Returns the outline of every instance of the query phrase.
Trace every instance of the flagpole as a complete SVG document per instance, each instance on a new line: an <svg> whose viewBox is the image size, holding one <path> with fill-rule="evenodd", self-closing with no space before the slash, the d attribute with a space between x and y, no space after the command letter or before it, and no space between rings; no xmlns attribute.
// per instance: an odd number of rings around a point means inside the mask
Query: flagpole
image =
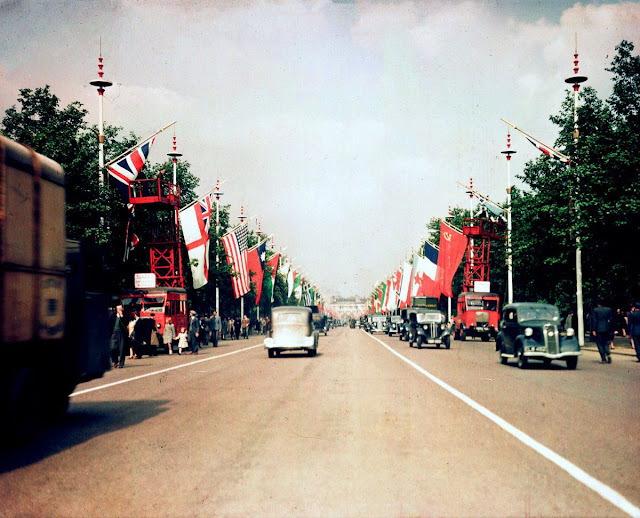
<svg viewBox="0 0 640 518"><path fill-rule="evenodd" d="M130 152L151 139L155 136L164 131L173 125L177 123L177 121L173 121L173 122L167 125L161 129L155 132L148 137L140 141L122 153L117 157L109 162L101 166L101 170L111 165L123 157L130 153Z"/></svg>
<svg viewBox="0 0 640 518"><path fill-rule="evenodd" d="M578 339L580 347L584 347L584 315L582 285L582 270L581 247L580 229L578 224L576 227L576 254L575 258L576 270L576 299L578 327ZM573 84L574 96L574 129L573 134L575 144L579 137L577 108L579 85L587 80L587 76L578 76L578 69L577 34L576 32L575 41L574 66L574 75L565 80L566 83ZM579 223L579 200L576 204L576 221ZM577 191L578 191L580 183L580 178L576 171L575 177L576 181ZM568 166L571 167L571 162ZM576 195L580 194L576 192Z"/></svg>
<svg viewBox="0 0 640 518"><path fill-rule="evenodd" d="M535 137L526 132L503 118L499 119L505 123L509 126L535 141L545 147L552 151L560 157L567 161L570 161L569 157L558 151L552 147L544 143Z"/></svg>
<svg viewBox="0 0 640 518"><path fill-rule="evenodd" d="M219 316L220 315L219 296L218 269L219 262L218 245L218 241L220 238L219 234L220 232L220 226L219 211L220 197L224 194L219 190L221 185L218 178L216 185L215 191L214 191L216 198L216 232L215 255L216 274L215 283L215 306Z"/></svg>
<svg viewBox="0 0 640 518"><path fill-rule="evenodd" d="M242 329L242 325L244 316L244 295L242 295L241 298L240 313L241 327ZM242 204L241 206L241 214L239 218L241 222L238 226L238 227L244 224L244 220L247 219L244 215L244 209Z"/></svg>
<svg viewBox="0 0 640 518"><path fill-rule="evenodd" d="M102 171L104 164L104 144L105 140L104 129L104 112L103 107L104 93L106 88L110 87L113 83L104 79L103 64L103 59L101 53L101 40L100 38L99 49L99 58L98 63L99 73L98 71L99 79L90 82L91 85L98 87L99 101L99 129L98 138L99 160L99 182L100 190L102 190L104 183L104 177Z"/></svg>
<svg viewBox="0 0 640 518"><path fill-rule="evenodd" d="M509 304L513 303L513 271L512 248L512 226L511 203L511 155L517 152L511 149L511 141L510 132L508 132L507 139L507 150L500 152L506 155L507 163L507 175L508 179L507 184L507 205L508 209L507 216L507 254L508 276L508 302Z"/></svg>

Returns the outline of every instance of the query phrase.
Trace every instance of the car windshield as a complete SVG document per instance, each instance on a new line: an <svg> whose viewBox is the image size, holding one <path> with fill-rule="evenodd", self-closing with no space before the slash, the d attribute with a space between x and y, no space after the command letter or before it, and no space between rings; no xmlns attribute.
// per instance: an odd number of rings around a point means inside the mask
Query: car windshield
<svg viewBox="0 0 640 518"><path fill-rule="evenodd" d="M401 320L403 319L399 316L392 316L391 318L391 322L396 323L403 321Z"/></svg>
<svg viewBox="0 0 640 518"><path fill-rule="evenodd" d="M274 322L280 324L305 324L308 320L307 314L299 312L282 312L274 315Z"/></svg>
<svg viewBox="0 0 640 518"><path fill-rule="evenodd" d="M467 298L466 301L468 310L469 309L481 309L483 306L483 302L481 298Z"/></svg>
<svg viewBox="0 0 640 518"><path fill-rule="evenodd" d="M374 317L373 316L372 321L377 323L378 322L384 322L386 321L386 317L382 316L377 316L379 317Z"/></svg>
<svg viewBox="0 0 640 518"><path fill-rule="evenodd" d="M518 321L541 320L552 320L557 323L559 320L559 310L554 306L544 306L534 306L522 307L519 311Z"/></svg>
<svg viewBox="0 0 640 518"><path fill-rule="evenodd" d="M437 312L432 312L428 313L416 313L417 323L422 323L441 322L442 318L441 314Z"/></svg>
<svg viewBox="0 0 640 518"><path fill-rule="evenodd" d="M498 301L495 299L483 299L483 309L490 311L497 311Z"/></svg>

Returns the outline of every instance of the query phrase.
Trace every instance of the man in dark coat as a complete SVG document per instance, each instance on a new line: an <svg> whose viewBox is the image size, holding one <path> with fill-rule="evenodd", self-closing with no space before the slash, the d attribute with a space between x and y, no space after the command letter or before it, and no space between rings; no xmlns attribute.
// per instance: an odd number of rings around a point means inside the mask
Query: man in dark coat
<svg viewBox="0 0 640 518"><path fill-rule="evenodd" d="M124 321L123 307L122 305L118 305L111 318L111 327L112 332L110 341L111 357L114 368L123 368L125 361L125 353L128 334L127 328Z"/></svg>
<svg viewBox="0 0 640 518"><path fill-rule="evenodd" d="M627 330L633 346L634 346L638 360L640 362L640 302L635 302L628 316Z"/></svg>
<svg viewBox="0 0 640 518"><path fill-rule="evenodd" d="M601 358L601 363L611 363L611 359L609 345L612 339L613 323L613 312L611 308L604 305L603 297L599 297L596 303L596 307L592 310L590 318L590 326L591 332L595 339Z"/></svg>
<svg viewBox="0 0 640 518"><path fill-rule="evenodd" d="M189 354L198 354L199 348L200 323L195 311L191 309L190 314L188 333L188 341L191 351Z"/></svg>

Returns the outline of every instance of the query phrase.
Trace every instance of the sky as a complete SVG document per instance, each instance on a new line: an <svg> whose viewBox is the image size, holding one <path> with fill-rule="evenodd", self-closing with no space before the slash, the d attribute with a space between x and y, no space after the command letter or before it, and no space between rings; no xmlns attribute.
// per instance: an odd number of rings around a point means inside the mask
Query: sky
<svg viewBox="0 0 640 518"><path fill-rule="evenodd" d="M89 112L87 122L98 124L98 94L89 82L97 78L100 39L106 79L114 83L105 93L104 122L145 137L174 120L178 149L200 181L199 195L213 188L217 179L224 181L222 202L231 206L231 216L255 216L250 228L272 234L275 251L282 249L325 296L367 296L377 282L386 279L427 236L426 225L431 218L446 217L450 207L469 207L469 199L459 181L498 202L505 202L507 182L505 119L552 146L558 134L548 117L558 113L567 88L564 79L572 75L577 33L580 73L604 100L611 93L611 74L605 70L623 38L640 46L640 2L599 2L475 0L459 1L240 0L236 1L102 0L0 0L0 113L16 103L21 88L37 88L48 84L64 105L79 100ZM512 134L511 181L539 152L516 131ZM158 135L150 156L151 163L163 163L171 150L173 129Z"/></svg>

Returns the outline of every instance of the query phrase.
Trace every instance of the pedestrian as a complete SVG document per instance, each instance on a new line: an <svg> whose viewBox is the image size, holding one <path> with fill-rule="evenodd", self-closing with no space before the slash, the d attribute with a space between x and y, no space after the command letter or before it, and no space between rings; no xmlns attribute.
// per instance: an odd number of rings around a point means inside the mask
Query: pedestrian
<svg viewBox="0 0 640 518"><path fill-rule="evenodd" d="M223 317L221 317L221 319L220 336L221 340L225 340L226 336L227 328L227 319Z"/></svg>
<svg viewBox="0 0 640 518"><path fill-rule="evenodd" d="M218 347L218 342L219 334L222 326L221 319L214 310L209 320L210 326L211 340L213 347Z"/></svg>
<svg viewBox="0 0 640 518"><path fill-rule="evenodd" d="M199 332L199 341L200 347L204 347L209 345L208 341L209 337L209 323L207 317L201 317L199 320L200 329Z"/></svg>
<svg viewBox="0 0 640 518"><path fill-rule="evenodd" d="M635 302L632 306L630 311L628 315L628 328L627 326L628 335L630 338L631 344L634 348L639 362L640 362L640 302Z"/></svg>
<svg viewBox="0 0 640 518"><path fill-rule="evenodd" d="M239 317L235 317L234 320L235 339L238 340L240 339L241 323L241 321Z"/></svg>
<svg viewBox="0 0 640 518"><path fill-rule="evenodd" d="M242 334L243 338L248 339L249 334L250 320L247 315L244 315L244 316L242 320Z"/></svg>
<svg viewBox="0 0 640 518"><path fill-rule="evenodd" d="M616 311L616 331L619 336L623 337L627 337L627 325L625 312L620 307Z"/></svg>
<svg viewBox="0 0 640 518"><path fill-rule="evenodd" d="M234 321L232 317L229 317L227 321L227 334L230 340L233 340L235 336L235 330Z"/></svg>
<svg viewBox="0 0 640 518"><path fill-rule="evenodd" d="M590 318L590 327L592 335L595 339L601 358L601 363L612 363L609 347L611 340L613 329L613 312L611 308L604 305L604 301L602 297L598 297L595 308L592 310Z"/></svg>
<svg viewBox="0 0 640 518"><path fill-rule="evenodd" d="M134 358L135 350L134 352L135 342L135 325L138 319L138 314L134 311L131 316L131 318L128 324L128 331L130 350L130 354L129 358L132 359Z"/></svg>
<svg viewBox="0 0 640 518"><path fill-rule="evenodd" d="M158 348L160 344L160 340L159 329L160 325L158 322L152 330L151 330L149 343L150 347L150 351L149 356L158 356Z"/></svg>
<svg viewBox="0 0 640 518"><path fill-rule="evenodd" d="M190 316L188 334L188 342L191 349L190 354L198 354L199 348L200 322L194 310L190 310Z"/></svg>
<svg viewBox="0 0 640 518"><path fill-rule="evenodd" d="M174 339L176 339L177 335L175 326L172 321L172 317L167 317L165 322L165 326L163 332L163 343L166 345L169 355L172 355L173 343Z"/></svg>
<svg viewBox="0 0 640 518"><path fill-rule="evenodd" d="M128 334L128 330L124 322L123 306L118 304L111 318L111 329L112 331L110 343L112 364L114 368L123 368L125 361L125 350Z"/></svg>
<svg viewBox="0 0 640 518"><path fill-rule="evenodd" d="M186 328L182 327L181 332L177 335L178 343L178 354L180 355L182 354L182 350L187 348L188 346L188 335L186 331Z"/></svg>

